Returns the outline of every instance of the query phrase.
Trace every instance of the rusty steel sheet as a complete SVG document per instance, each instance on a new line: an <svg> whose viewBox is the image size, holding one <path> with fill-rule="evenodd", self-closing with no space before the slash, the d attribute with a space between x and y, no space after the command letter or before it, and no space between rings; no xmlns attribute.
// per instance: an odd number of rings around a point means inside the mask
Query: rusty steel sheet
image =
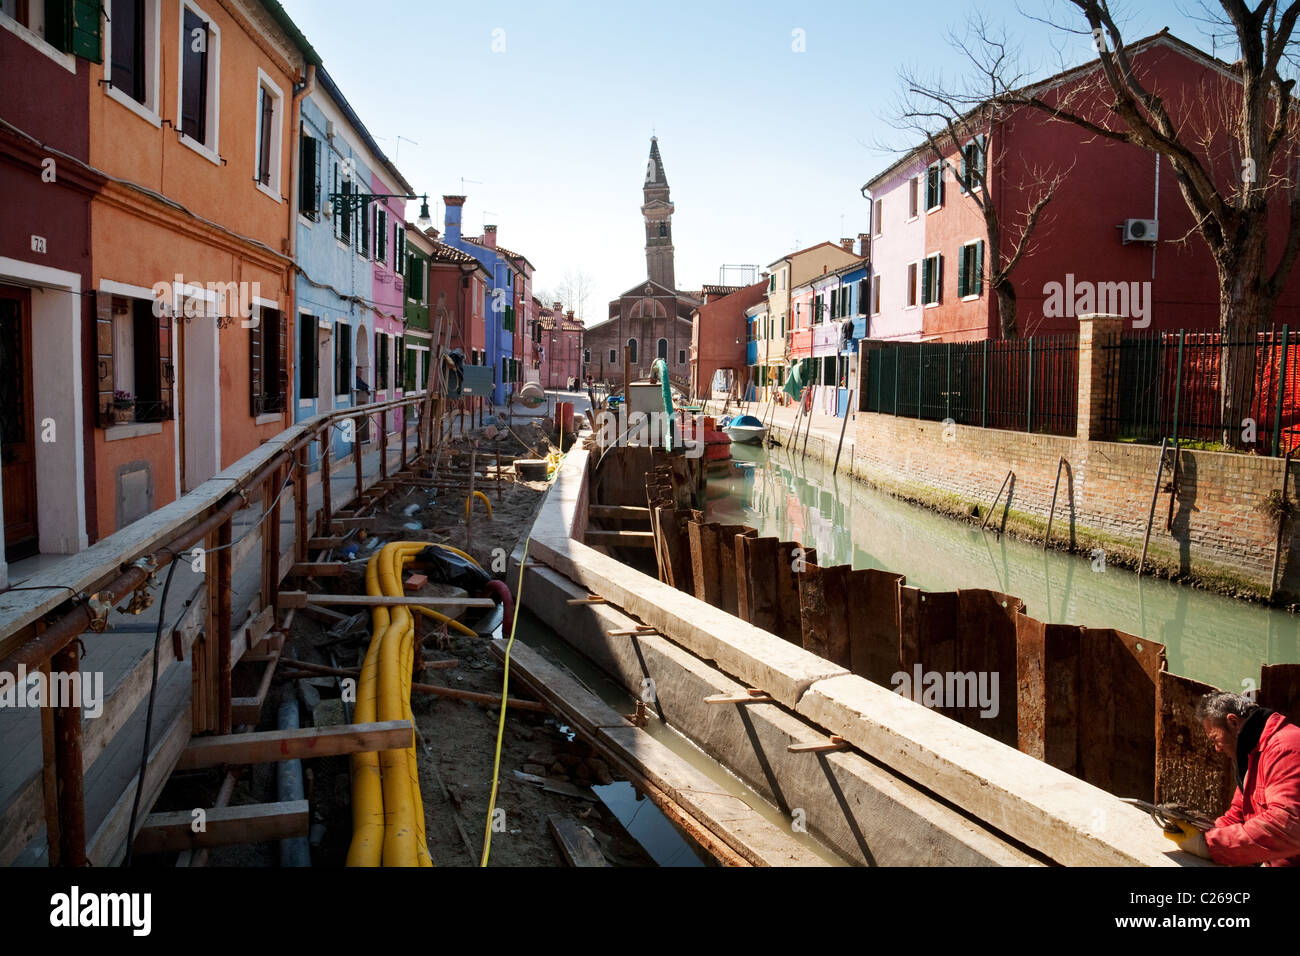
<svg viewBox="0 0 1300 956"><path fill-rule="evenodd" d="M899 622L899 588L907 582L903 575L876 569L859 569L850 572L848 586L851 669L853 673L886 687L891 685L890 677L901 669Z"/></svg>
<svg viewBox="0 0 1300 956"><path fill-rule="evenodd" d="M757 531L744 525L718 525L716 530L717 566L720 577L720 608L730 614L738 615L738 583L736 558L737 552L737 538L752 538L757 536Z"/></svg>
<svg viewBox="0 0 1300 956"><path fill-rule="evenodd" d="M800 614L802 623L802 646L807 650L830 662L846 668L850 667L849 604L847 597L849 575L852 569L847 565L824 568L809 564L805 570L797 575Z"/></svg>
<svg viewBox="0 0 1300 956"><path fill-rule="evenodd" d="M796 542L779 542L777 546L776 583L776 605L778 613L778 629L775 633L787 641L802 646L802 625L798 581L801 570L816 565L817 554L815 549L806 549Z"/></svg>
<svg viewBox="0 0 1300 956"><path fill-rule="evenodd" d="M717 526L703 522L693 521L687 525L695 597L716 607L721 607L721 575L718 567Z"/></svg>
<svg viewBox="0 0 1300 956"><path fill-rule="evenodd" d="M1218 689L1206 684L1163 671L1157 677L1157 705L1154 803L1175 803L1207 816L1216 817L1225 812L1230 804L1235 785L1229 757L1216 753L1195 715L1196 702L1206 693Z"/></svg>
<svg viewBox="0 0 1300 956"><path fill-rule="evenodd" d="M777 564L779 560L778 539L774 537L742 537L737 540L735 553L738 603L737 616L748 623L774 634L778 632L780 618L778 606Z"/></svg>
<svg viewBox="0 0 1300 956"><path fill-rule="evenodd" d="M1025 607L1023 601L1018 597L984 589L962 589L957 592L959 613L951 623L956 631L957 641L955 670L966 675L974 674L977 682L990 696L994 693L993 681L996 674L996 707L990 706L986 711L978 701L972 702L967 688L965 706L954 706L947 712L959 721L1013 747L1017 743L1016 620Z"/></svg>
<svg viewBox="0 0 1300 956"><path fill-rule="evenodd" d="M1300 723L1300 664L1275 664L1262 666L1259 688L1258 701L1261 705L1286 714L1292 722Z"/></svg>
<svg viewBox="0 0 1300 956"><path fill-rule="evenodd" d="M1016 619L1017 745L1019 750L1071 774L1078 775L1079 715L1078 675L1081 628L1073 625L1048 624L1021 612Z"/></svg>
<svg viewBox="0 0 1300 956"><path fill-rule="evenodd" d="M1149 800L1154 795L1156 683L1165 663L1164 645L1113 629L1103 628L1081 628L1079 668L1079 777L1120 797L1135 797Z"/></svg>

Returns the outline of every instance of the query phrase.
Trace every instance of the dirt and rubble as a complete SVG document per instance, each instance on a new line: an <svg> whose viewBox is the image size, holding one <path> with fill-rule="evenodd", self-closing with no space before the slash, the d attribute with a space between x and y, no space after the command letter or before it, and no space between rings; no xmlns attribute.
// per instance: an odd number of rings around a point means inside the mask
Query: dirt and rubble
<svg viewBox="0 0 1300 956"><path fill-rule="evenodd" d="M550 815L568 817L589 830L611 865L652 866L652 860L590 788L615 781L609 766L549 712L507 709L491 856L491 865L566 865L547 822ZM467 551L496 577L505 579L504 561L530 526L546 491L547 483L512 480L499 485L475 483L493 502L491 519L477 502L467 539L465 513L466 487L399 486L382 501L370 523L323 560L348 560L343 576L316 579L307 590L364 594L367 558L388 541L431 541ZM416 692L412 699L428 845L435 865L478 865L484 838L499 716L497 706ZM262 730L274 728L279 694L298 694L302 726L350 723L352 707L340 698L340 676L306 676L286 662L296 660L345 670L359 667L370 638L370 613L361 607L335 606L299 610L285 645L277 685L263 710ZM415 681L500 697L503 672L484 638L469 637L426 620L420 622L424 668ZM351 839L351 776L348 756L305 760L304 776L311 809L313 866L343 866ZM440 475L452 477L447 455L476 449L481 471L501 457L543 457L556 446L544 423L516 423L510 428L490 424L444 444ZM233 804L274 800L274 767L250 767L235 786ZM213 849L210 865L276 865L275 844ZM217 773L192 777L198 806L208 805L221 779ZM411 594L447 594L454 589L430 582ZM512 685L511 697L529 698L527 691Z"/></svg>

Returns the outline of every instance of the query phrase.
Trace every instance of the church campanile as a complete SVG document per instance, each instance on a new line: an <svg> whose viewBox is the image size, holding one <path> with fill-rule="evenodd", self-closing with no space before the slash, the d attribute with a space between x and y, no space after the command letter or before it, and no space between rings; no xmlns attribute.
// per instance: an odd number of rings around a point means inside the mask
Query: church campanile
<svg viewBox="0 0 1300 956"><path fill-rule="evenodd" d="M649 159L644 187L644 202L642 210L645 221L646 239L647 276L650 280L666 288L675 290L674 251L672 243L671 220L674 207L670 200L669 188L661 159L656 137L652 136Z"/></svg>

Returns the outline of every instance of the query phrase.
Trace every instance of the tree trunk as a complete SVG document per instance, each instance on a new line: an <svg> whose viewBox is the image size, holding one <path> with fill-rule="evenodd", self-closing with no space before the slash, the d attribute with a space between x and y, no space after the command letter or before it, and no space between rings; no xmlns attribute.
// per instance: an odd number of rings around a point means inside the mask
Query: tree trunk
<svg viewBox="0 0 1300 956"><path fill-rule="evenodd" d="M1265 250L1262 242L1245 242L1239 248L1239 254L1231 261L1219 262L1220 288L1220 329L1222 340L1219 362L1222 441L1226 448L1246 449L1242 434L1252 418L1256 426L1261 426L1260 418L1270 410L1256 404L1256 379L1260 334L1267 326L1272 304L1259 286L1257 277L1263 273Z"/></svg>
<svg viewBox="0 0 1300 956"><path fill-rule="evenodd" d="M1019 334L1017 323L1017 298L1013 283L1008 279L1004 277L993 280L994 290L997 296L1000 333L1002 338L1007 339L1017 338Z"/></svg>

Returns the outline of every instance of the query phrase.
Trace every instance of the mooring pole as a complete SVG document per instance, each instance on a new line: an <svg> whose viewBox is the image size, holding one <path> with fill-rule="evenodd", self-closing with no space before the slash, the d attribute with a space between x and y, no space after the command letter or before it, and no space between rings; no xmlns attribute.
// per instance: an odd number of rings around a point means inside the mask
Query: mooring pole
<svg viewBox="0 0 1300 956"><path fill-rule="evenodd" d="M1013 472L1009 470L992 504L991 505L981 526L981 531L984 530L991 515L996 508L996 504L1001 497L1002 493L1012 476Z"/></svg>
<svg viewBox="0 0 1300 956"><path fill-rule="evenodd" d="M1286 517L1287 490L1287 484L1289 473L1289 464L1292 452L1288 450L1284 459L1281 490L1279 503L1281 507L1278 517L1278 524L1271 578L1269 599L1270 603L1274 600L1277 588L1277 577L1280 560L1280 553Z"/></svg>
<svg viewBox="0 0 1300 956"><path fill-rule="evenodd" d="M1147 527L1145 532L1142 553L1136 575L1141 576L1143 571L1154 517L1155 508L1159 494L1163 468L1164 456L1168 442L1168 437L1162 439L1157 474L1152 496Z"/></svg>
<svg viewBox="0 0 1300 956"><path fill-rule="evenodd" d="M1042 550L1046 551L1049 543L1055 508L1059 487L1059 483L1062 469L1065 461L1062 455L1058 461L1058 466L1051 505L1049 512L1049 517Z"/></svg>
<svg viewBox="0 0 1300 956"><path fill-rule="evenodd" d="M835 475L840 457L846 429L847 422L854 400L855 390L850 388L848 398L842 423L841 432L835 460L832 471L832 478Z"/></svg>

